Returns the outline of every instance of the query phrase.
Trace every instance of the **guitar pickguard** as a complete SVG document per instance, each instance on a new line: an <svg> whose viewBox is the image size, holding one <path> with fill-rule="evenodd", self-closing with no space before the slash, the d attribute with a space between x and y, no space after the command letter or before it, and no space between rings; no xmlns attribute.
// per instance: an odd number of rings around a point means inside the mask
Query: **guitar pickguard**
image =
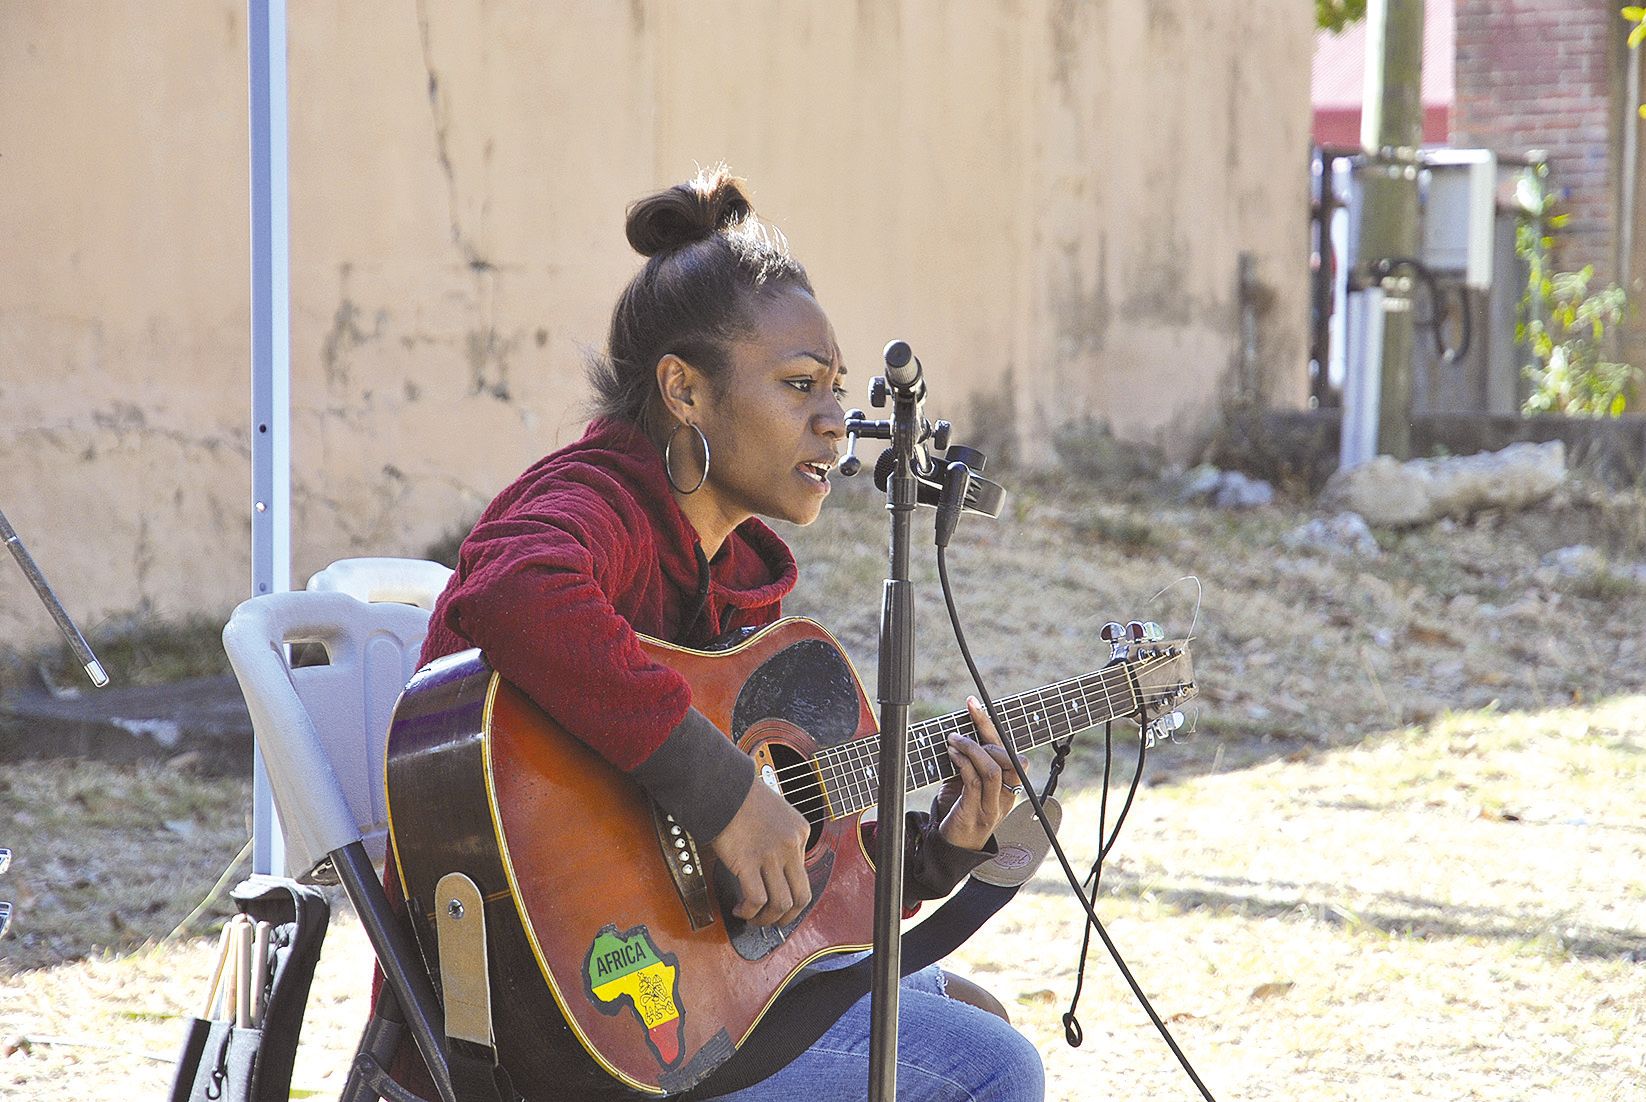
<svg viewBox="0 0 1646 1102"><path fill-rule="evenodd" d="M733 947L742 958L749 961L760 960L781 946L822 898L833 870L835 854L827 850L807 871L812 893L812 902L790 923L784 927L754 926L733 914L731 908L737 897L737 883L723 867L716 867L716 893L719 897L729 939Z"/></svg>
<svg viewBox="0 0 1646 1102"><path fill-rule="evenodd" d="M738 741L751 726L769 718L783 719L806 732L820 748L833 746L852 739L857 731L860 715L858 682L850 665L837 647L821 639L802 639L778 651L753 671L739 692L733 711L731 737Z"/></svg>

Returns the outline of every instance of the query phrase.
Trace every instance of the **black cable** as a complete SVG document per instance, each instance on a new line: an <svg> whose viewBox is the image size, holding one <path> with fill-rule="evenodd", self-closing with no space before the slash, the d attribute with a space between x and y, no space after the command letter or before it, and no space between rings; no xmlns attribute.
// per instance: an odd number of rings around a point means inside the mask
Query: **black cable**
<svg viewBox="0 0 1646 1102"><path fill-rule="evenodd" d="M1081 901L1091 928L1096 931L1125 981L1174 1056L1206 1102L1217 1102L1204 1084L1132 974L1086 896L1068 859L1045 814L1042 799L1030 779L1012 739L1001 739L1014 769L1071 887ZM985 686L965 639L955 603L946 565L946 548L937 548L937 562L941 586L950 621L961 653L987 711L998 727L1006 726Z"/></svg>
<svg viewBox="0 0 1646 1102"><path fill-rule="evenodd" d="M1094 905L1098 894L1103 858L1107 844L1107 814L1108 792L1112 775L1112 721L1104 723L1104 765L1100 801L1098 832L1098 851L1088 875L1081 885L1083 896L1089 885L1090 902ZM1088 962L1092 926L1090 921L1083 919L1082 941L1078 956L1075 984L1068 1009L1061 1018L1065 1031L1066 1043L1071 1047L1079 1047L1083 1042L1083 1029L1077 1017L1078 1002L1083 992L1085 970Z"/></svg>
<svg viewBox="0 0 1646 1102"><path fill-rule="evenodd" d="M1138 760L1131 783L1112 832L1100 852L1096 864L1100 866L1117 841L1122 826L1131 808L1138 789L1146 755L1148 741L1140 731L1138 754Z"/></svg>
<svg viewBox="0 0 1646 1102"><path fill-rule="evenodd" d="M1054 794L1073 742L1072 734L1060 741L1053 741L1054 757L1049 767L1047 780L1042 791L1043 798L1047 798Z"/></svg>
<svg viewBox="0 0 1646 1102"><path fill-rule="evenodd" d="M1098 852L1089 875L1083 883L1083 887L1090 885L1094 902L1096 897L1097 882L1100 878L1103 859L1107 852L1108 841L1107 828L1107 813L1109 790L1112 777L1113 747L1112 720L1104 723L1104 765L1099 814L1098 835Z"/></svg>
<svg viewBox="0 0 1646 1102"><path fill-rule="evenodd" d="M1089 900L1094 907L1099 893L1102 869L1108 855L1118 840L1121 828L1133 803L1144 767L1148 741L1140 727L1137 762L1127 795L1112 832L1105 834L1107 796L1111 775L1112 746L1111 725L1105 723L1105 764L1098 836L1099 851L1082 886L1090 891ZM1089 919L1083 924L1083 936L1075 987L1068 1010L1063 1017L1067 1041L1073 1047L1079 1047L1084 1034L1076 1013L1083 986L1084 971L1090 943L1091 923Z"/></svg>
<svg viewBox="0 0 1646 1102"><path fill-rule="evenodd" d="M1457 363L1467 353L1472 341L1472 321L1466 291L1459 285L1458 294L1460 321L1460 340L1456 348L1446 348L1442 331L1444 318L1441 292L1438 279L1432 269L1415 257L1398 256L1380 259L1372 265L1373 274L1380 278L1387 278L1399 267L1410 267L1428 289L1431 304L1437 315L1424 323L1432 332L1436 354L1447 364Z"/></svg>

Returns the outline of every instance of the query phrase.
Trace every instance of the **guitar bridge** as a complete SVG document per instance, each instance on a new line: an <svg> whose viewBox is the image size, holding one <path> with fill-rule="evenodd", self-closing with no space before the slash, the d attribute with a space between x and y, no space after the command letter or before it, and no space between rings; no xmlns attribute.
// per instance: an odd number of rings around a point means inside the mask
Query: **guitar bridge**
<svg viewBox="0 0 1646 1102"><path fill-rule="evenodd" d="M650 803L664 863L668 868L693 931L713 925L716 920L700 855L693 838L672 816L664 812L654 801Z"/></svg>

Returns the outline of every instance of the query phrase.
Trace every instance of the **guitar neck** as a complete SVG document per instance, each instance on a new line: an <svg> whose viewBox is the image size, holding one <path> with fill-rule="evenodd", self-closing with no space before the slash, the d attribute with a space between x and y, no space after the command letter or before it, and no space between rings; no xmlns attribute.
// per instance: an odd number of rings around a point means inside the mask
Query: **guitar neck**
<svg viewBox="0 0 1646 1102"><path fill-rule="evenodd" d="M995 701L1001 736L1020 753L1043 746L1085 729L1136 712L1137 696L1125 666L1118 665ZM831 819L862 812L878 803L880 738L877 734L818 752L815 759L827 790ZM975 740L978 732L967 711L962 710L909 726L905 792L953 778L957 772L948 751L947 737L954 732Z"/></svg>

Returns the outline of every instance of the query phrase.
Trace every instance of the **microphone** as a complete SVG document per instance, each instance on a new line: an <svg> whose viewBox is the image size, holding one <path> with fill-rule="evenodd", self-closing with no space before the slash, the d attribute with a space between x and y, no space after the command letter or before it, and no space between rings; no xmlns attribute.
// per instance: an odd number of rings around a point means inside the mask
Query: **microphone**
<svg viewBox="0 0 1646 1102"><path fill-rule="evenodd" d="M921 364L906 341L895 339L886 345L883 352L887 385L897 397L911 398L917 401L923 400L926 391Z"/></svg>

